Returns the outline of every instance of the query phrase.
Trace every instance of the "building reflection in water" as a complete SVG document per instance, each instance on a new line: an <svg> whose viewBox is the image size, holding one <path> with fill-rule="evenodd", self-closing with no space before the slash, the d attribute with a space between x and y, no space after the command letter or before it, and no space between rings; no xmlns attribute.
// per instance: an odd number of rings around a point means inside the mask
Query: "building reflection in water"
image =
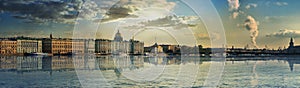
<svg viewBox="0 0 300 88"><path fill-rule="evenodd" d="M291 73L292 72L294 71L294 65L296 64L300 64L300 60L297 58L292 58L285 60L288 62Z"/></svg>
<svg viewBox="0 0 300 88"><path fill-rule="evenodd" d="M53 70L54 71L71 71L76 69L77 70L112 70L118 75L116 76L120 76L123 70L134 70L139 69L144 67L144 64L163 65L169 65L173 64L178 65L188 63L192 63L199 64L199 58L197 57L191 59L187 59L181 60L181 57L156 57L134 56L108 56L110 55L105 56L85 55L81 55L83 56L54 56L50 57L36 56L4 56L0 57L0 71L14 71L24 73L22 72L41 71L46 71L50 72L51 75Z"/></svg>
<svg viewBox="0 0 300 88"><path fill-rule="evenodd" d="M3 57L0 57L0 70L3 71L59 71L70 70L74 70L75 68L81 70L114 70L115 68L132 69L137 69L143 67L144 61L143 57L128 56L124 57L101 56L55 56L51 57L33 56L7 56Z"/></svg>

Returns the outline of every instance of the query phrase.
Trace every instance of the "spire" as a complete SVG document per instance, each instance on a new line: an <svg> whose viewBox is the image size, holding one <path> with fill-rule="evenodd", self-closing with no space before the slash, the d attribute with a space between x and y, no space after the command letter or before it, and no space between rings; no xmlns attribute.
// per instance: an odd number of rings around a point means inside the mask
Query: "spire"
<svg viewBox="0 0 300 88"><path fill-rule="evenodd" d="M53 36L51 31L50 38L51 39L53 39Z"/></svg>
<svg viewBox="0 0 300 88"><path fill-rule="evenodd" d="M158 34L155 34L155 42L154 46L157 47L158 46L157 41L157 36L156 35Z"/></svg>
<svg viewBox="0 0 300 88"><path fill-rule="evenodd" d="M290 48L294 47L294 41L292 37L291 37L289 45L289 49Z"/></svg>

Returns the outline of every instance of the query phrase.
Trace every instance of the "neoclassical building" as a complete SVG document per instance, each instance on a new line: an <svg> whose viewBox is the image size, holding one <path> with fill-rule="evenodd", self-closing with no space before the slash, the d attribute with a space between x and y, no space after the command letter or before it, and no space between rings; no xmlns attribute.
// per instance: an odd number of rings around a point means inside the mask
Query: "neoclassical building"
<svg viewBox="0 0 300 88"><path fill-rule="evenodd" d="M130 48L129 44L131 44L127 41L123 41L123 36L122 38L120 31L119 33L119 29L118 31L115 35L114 39L111 44L112 55L113 54L128 54L130 50Z"/></svg>
<svg viewBox="0 0 300 88"><path fill-rule="evenodd" d="M111 40L105 39L96 39L95 42L95 53L100 54L111 54Z"/></svg>
<svg viewBox="0 0 300 88"><path fill-rule="evenodd" d="M2 39L4 40L0 40L0 54L16 54L17 52L17 41L16 40L6 39Z"/></svg>
<svg viewBox="0 0 300 88"><path fill-rule="evenodd" d="M17 42L17 53L35 53L33 52L38 53L42 53L42 41L38 40L32 40L22 39L18 39Z"/></svg>
<svg viewBox="0 0 300 88"><path fill-rule="evenodd" d="M59 38L54 38L53 39L52 34L50 34L50 38L44 39L42 41L43 46L42 48L44 53L57 54L70 54L74 53L79 54L85 53L86 49L85 51L86 47L85 44L85 40L79 39L75 39Z"/></svg>
<svg viewBox="0 0 300 88"><path fill-rule="evenodd" d="M113 40L101 39L97 39L95 42L95 52L99 54L116 54L114 55L123 54L143 54L144 52L144 43L139 41L133 40L135 39L130 39L129 41L123 40L123 38L121 34L118 29L118 31L115 35L114 39Z"/></svg>

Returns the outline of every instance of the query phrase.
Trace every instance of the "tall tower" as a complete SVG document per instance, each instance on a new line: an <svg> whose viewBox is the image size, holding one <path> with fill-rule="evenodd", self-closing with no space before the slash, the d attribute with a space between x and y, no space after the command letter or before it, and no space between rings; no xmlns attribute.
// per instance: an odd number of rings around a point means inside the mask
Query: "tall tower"
<svg viewBox="0 0 300 88"><path fill-rule="evenodd" d="M50 37L50 39L53 39L53 36L51 32Z"/></svg>
<svg viewBox="0 0 300 88"><path fill-rule="evenodd" d="M294 47L294 42L292 37L291 37L289 45L289 49L290 48Z"/></svg>
<svg viewBox="0 0 300 88"><path fill-rule="evenodd" d="M118 42L123 41L123 39L120 32L119 33L119 29L118 32L115 34L114 41L120 41Z"/></svg>

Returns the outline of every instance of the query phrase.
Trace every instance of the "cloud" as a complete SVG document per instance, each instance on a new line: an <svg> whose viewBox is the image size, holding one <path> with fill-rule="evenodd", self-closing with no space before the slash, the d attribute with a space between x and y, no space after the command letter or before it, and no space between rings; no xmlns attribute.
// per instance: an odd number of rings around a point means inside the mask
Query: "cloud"
<svg viewBox="0 0 300 88"><path fill-rule="evenodd" d="M106 15L105 13L103 20L102 18L102 22L112 21L117 20L124 18L137 18L142 17L145 15L146 15L150 13L143 13L144 10L149 11L155 12L149 14L161 14L159 13L154 13L156 12L150 9L163 9L167 11L169 11L173 10L176 4L175 2L169 2L166 0L143 0L145 1L139 0L121 0L115 4L109 9L108 8ZM169 14L167 14L162 15L165 16Z"/></svg>
<svg viewBox="0 0 300 88"><path fill-rule="evenodd" d="M107 22L120 19L127 17L134 18L138 17L143 15L136 12L142 11L146 8L154 7L163 9L171 11L175 7L176 3L174 2L169 2L166 0L143 0L145 1L139 0L0 0L0 13L10 13L14 17L18 19L24 20L24 22L29 23L36 23L51 22L70 23L74 23L76 19L83 20L93 20L96 22L100 22L97 20L103 20L103 22Z"/></svg>
<svg viewBox="0 0 300 88"><path fill-rule="evenodd" d="M240 12L233 12L232 16L234 20L235 19L238 17L239 13Z"/></svg>
<svg viewBox="0 0 300 88"><path fill-rule="evenodd" d="M233 19L235 19L239 16L240 12L239 9L240 5L239 0L228 0L229 10L231 13L232 11L232 15L231 15Z"/></svg>
<svg viewBox="0 0 300 88"><path fill-rule="evenodd" d="M296 37L300 37L300 31L298 30L293 30L285 29L281 29L277 32L271 33L272 34L267 34L266 37L272 37L285 38Z"/></svg>
<svg viewBox="0 0 300 88"><path fill-rule="evenodd" d="M286 2L274 2L274 5L281 6L285 6L289 4Z"/></svg>
<svg viewBox="0 0 300 88"><path fill-rule="evenodd" d="M23 0L0 0L0 8L1 12L13 14L15 18L22 19L26 19L26 22L42 22L49 21L64 22L69 20L67 19L72 19L76 18L78 13L75 10L79 9L79 4L83 2L77 1L72 1L52 0Z"/></svg>
<svg viewBox="0 0 300 88"><path fill-rule="evenodd" d="M240 0L228 0L229 10L230 11L238 10L240 6L239 1Z"/></svg>
<svg viewBox="0 0 300 88"><path fill-rule="evenodd" d="M206 39L210 39L209 35L206 33L197 33L199 34L195 34L197 39L203 40Z"/></svg>
<svg viewBox="0 0 300 88"><path fill-rule="evenodd" d="M138 24L126 27L124 28L131 29L148 28L152 28L156 27L163 28L171 28L176 30L183 29L197 25L197 24L199 20L200 19L196 16L178 16L172 15L170 16L166 16L162 18L159 18L154 20L150 20L138 23Z"/></svg>
<svg viewBox="0 0 300 88"><path fill-rule="evenodd" d="M294 24L299 22L296 22L300 19L296 16L265 16L263 20L265 22L271 23L275 23L278 24L276 23L283 24L281 23L290 24Z"/></svg>
<svg viewBox="0 0 300 88"><path fill-rule="evenodd" d="M258 5L254 3L250 3L244 7L247 9L250 9L251 7L256 8Z"/></svg>
<svg viewBox="0 0 300 88"><path fill-rule="evenodd" d="M130 35L138 31L149 30L162 30L167 31L173 33L175 33L176 36L181 36L179 35L186 36L190 36L188 37L194 36L192 35L190 30L193 29L195 29L199 26L197 25L201 25L201 23L200 18L199 18L196 16L180 16L170 15L172 16L167 16L160 18L152 20L147 20L140 22L134 23L136 24L132 24L129 22L125 22L118 25L118 29L127 30L128 32L124 34ZM185 35L186 33L184 32L187 32L188 35ZM182 35L183 33L184 35ZM196 34L195 36L197 36Z"/></svg>

